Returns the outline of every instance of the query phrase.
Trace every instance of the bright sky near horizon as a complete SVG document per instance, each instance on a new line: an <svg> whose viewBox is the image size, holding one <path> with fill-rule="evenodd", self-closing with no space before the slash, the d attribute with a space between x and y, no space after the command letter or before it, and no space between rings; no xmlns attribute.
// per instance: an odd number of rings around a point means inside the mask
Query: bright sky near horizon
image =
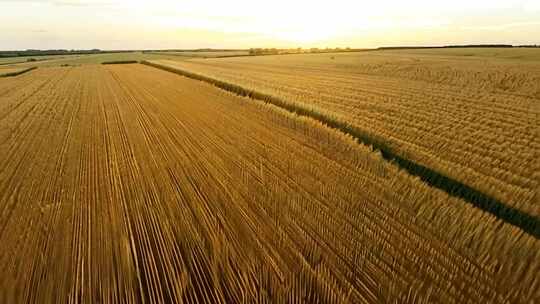
<svg viewBox="0 0 540 304"><path fill-rule="evenodd" d="M51 49L55 48L78 49L98 48L103 49L155 49L180 48L318 47L368 47L398 45L425 45L499 43L522 44L540 44L540 0L466 0L440 1L416 0L405 1L393 0L361 1L357 0L307 1L276 0L264 1L230 0L226 1L192 0L183 1L165 0L142 1L135 0L0 0L0 50L27 49Z"/></svg>

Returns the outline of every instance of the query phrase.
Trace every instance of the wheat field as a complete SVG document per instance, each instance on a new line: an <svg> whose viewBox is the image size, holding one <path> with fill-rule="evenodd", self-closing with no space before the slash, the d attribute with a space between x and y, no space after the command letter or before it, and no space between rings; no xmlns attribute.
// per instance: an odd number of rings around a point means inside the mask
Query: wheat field
<svg viewBox="0 0 540 304"><path fill-rule="evenodd" d="M540 242L532 235L421 181L383 158L379 152L319 122L246 97L240 97L201 82L147 66L135 64L45 68L0 81L0 245L0 303L93 303L124 302L157 303L171 302L242 303L434 303L527 303L540 299Z"/></svg>
<svg viewBox="0 0 540 304"><path fill-rule="evenodd" d="M498 58L488 58L491 53L472 49L462 56L448 56L459 51L438 54L433 51L386 51L358 53L251 57L177 61L155 60L150 63L213 79L268 96L272 96L288 104L346 124L373 139L392 153L435 171L459 182L513 209L536 218L540 217L539 191L540 165L537 159L540 143L538 135L540 108L540 66L531 56L539 52L535 50L514 50L514 57L525 58L517 61L506 51Z"/></svg>
<svg viewBox="0 0 540 304"><path fill-rule="evenodd" d="M32 67L22 67L8 66L6 67L0 67L0 77L11 77L19 75L32 70L36 68Z"/></svg>

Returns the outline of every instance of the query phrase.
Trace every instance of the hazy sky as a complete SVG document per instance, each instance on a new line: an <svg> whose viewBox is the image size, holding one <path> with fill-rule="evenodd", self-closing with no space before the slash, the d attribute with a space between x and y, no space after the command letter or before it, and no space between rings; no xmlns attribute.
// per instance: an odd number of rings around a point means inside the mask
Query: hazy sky
<svg viewBox="0 0 540 304"><path fill-rule="evenodd" d="M224 48L273 47L369 47L389 45L426 45L488 43L540 44L540 0L462 0L444 1L411 0L407 1L391 0L362 1L358 0L306 1L282 0L261 1L233 0L220 1L200 0L179 1L169 0L154 0L150 1L130 0L0 0L0 49L99 48L103 49L202 48L207 47Z"/></svg>

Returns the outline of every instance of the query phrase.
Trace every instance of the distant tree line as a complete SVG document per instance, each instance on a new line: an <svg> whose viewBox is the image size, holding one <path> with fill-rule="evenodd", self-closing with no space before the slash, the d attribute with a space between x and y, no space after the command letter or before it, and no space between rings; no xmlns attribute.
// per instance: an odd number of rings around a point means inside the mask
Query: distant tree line
<svg viewBox="0 0 540 304"><path fill-rule="evenodd" d="M289 54L312 53L325 53L344 52L348 52L359 51L359 49L351 49L350 47L342 48L325 48L311 48L307 49L299 48L290 48L286 49L270 48L249 48L249 55L268 55Z"/></svg>
<svg viewBox="0 0 540 304"><path fill-rule="evenodd" d="M205 48L201 48L199 49L158 49L154 50L146 49L148 50L143 50L142 53L163 52L172 52L176 53L181 52L226 52L241 51L245 51L245 49L219 49Z"/></svg>
<svg viewBox="0 0 540 304"><path fill-rule="evenodd" d="M388 50L411 49L432 49L453 48L503 48L526 47L540 47L540 46L536 45L517 45L517 46L506 44L472 44L470 45L458 45L436 46L402 46L380 47L377 49L381 50Z"/></svg>
<svg viewBox="0 0 540 304"><path fill-rule="evenodd" d="M114 53L118 53L131 52L133 51L103 51L99 49L79 50L72 50L60 49L46 50L26 49L28 50L4 51L0 51L0 57L15 57L38 56L45 56L60 55L93 54Z"/></svg>

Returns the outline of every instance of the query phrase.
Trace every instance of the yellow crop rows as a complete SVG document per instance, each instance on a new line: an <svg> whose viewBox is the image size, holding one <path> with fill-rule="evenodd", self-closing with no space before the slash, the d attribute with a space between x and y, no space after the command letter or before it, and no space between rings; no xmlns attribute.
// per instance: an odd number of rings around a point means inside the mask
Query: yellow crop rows
<svg viewBox="0 0 540 304"><path fill-rule="evenodd" d="M539 193L540 165L537 154L540 149L539 124L540 106L540 66L534 63L522 64L504 61L491 63L468 60L422 57L404 58L378 53L355 53L357 54L271 56L197 60L178 62L156 60L151 62L215 79L278 98L293 105L348 123L382 142L398 155L460 182L533 217L540 217Z"/></svg>
<svg viewBox="0 0 540 304"><path fill-rule="evenodd" d="M277 303L382 303L386 302L503 303L533 302L540 297L540 243L536 238L462 201L424 184L350 137L310 119L298 117L276 107L253 102L200 82L140 64L39 69L14 78L0 79L0 281L0 303L142 302Z"/></svg>
<svg viewBox="0 0 540 304"><path fill-rule="evenodd" d="M0 77L5 77L16 76L32 70L36 68L34 67L17 67L13 66L3 67L0 66Z"/></svg>

